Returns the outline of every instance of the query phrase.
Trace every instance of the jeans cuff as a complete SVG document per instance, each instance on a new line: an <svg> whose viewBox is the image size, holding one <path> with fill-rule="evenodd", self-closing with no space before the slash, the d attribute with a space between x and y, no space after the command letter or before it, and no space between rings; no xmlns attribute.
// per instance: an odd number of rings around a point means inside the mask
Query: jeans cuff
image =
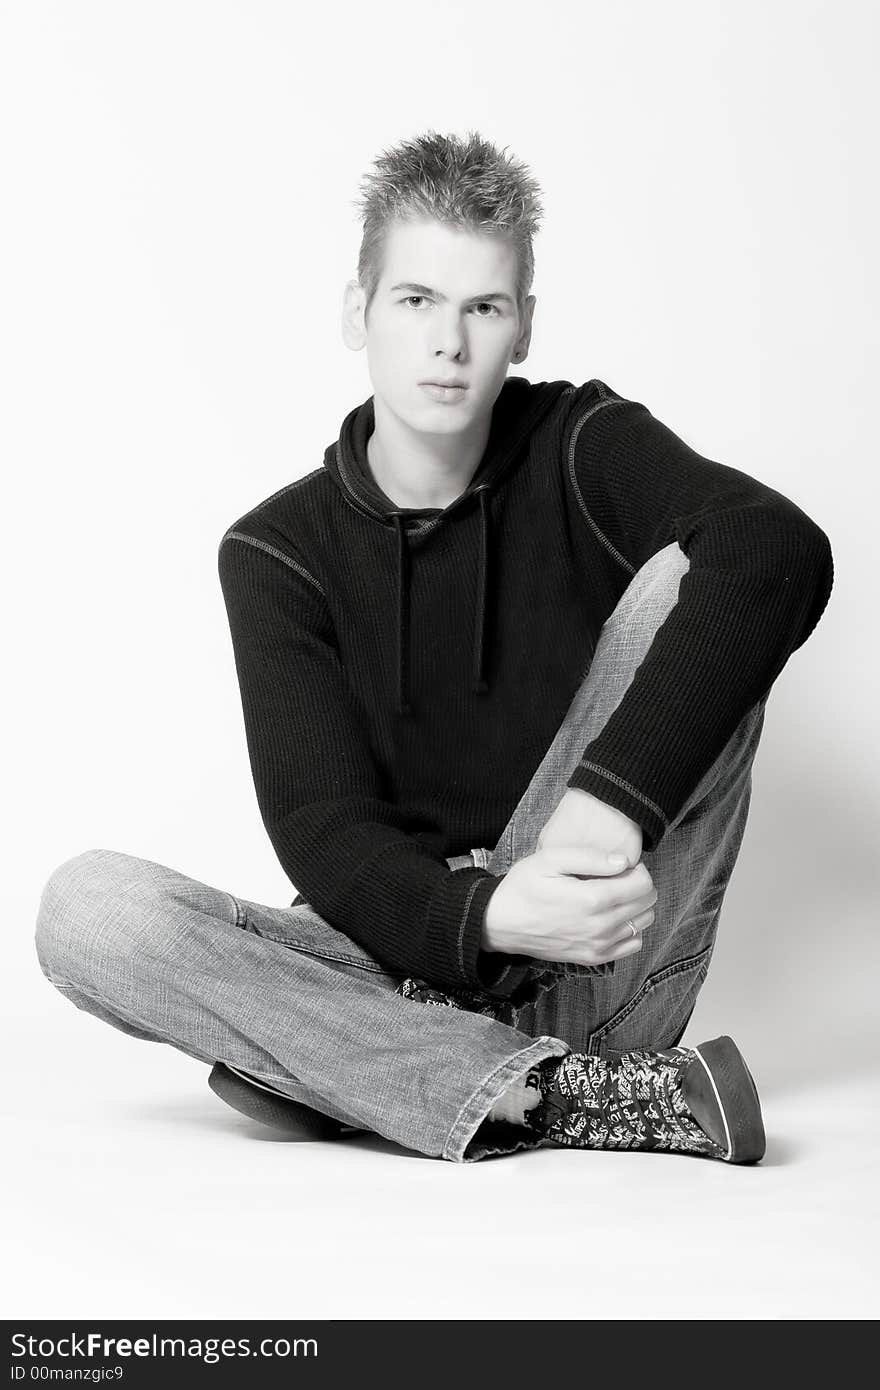
<svg viewBox="0 0 880 1390"><path fill-rule="evenodd" d="M529 1046L504 1061L488 1076L462 1106L453 1124L442 1153L442 1158L455 1162L473 1161L493 1153L507 1153L523 1147L532 1147L532 1133L524 1127L521 1135L518 1127L510 1126L517 1132L499 1146L497 1138L493 1133L493 1144L484 1144L475 1137L492 1107L514 1081L523 1076L539 1062L551 1057L567 1056L571 1049L564 1041L547 1035L533 1040Z"/></svg>

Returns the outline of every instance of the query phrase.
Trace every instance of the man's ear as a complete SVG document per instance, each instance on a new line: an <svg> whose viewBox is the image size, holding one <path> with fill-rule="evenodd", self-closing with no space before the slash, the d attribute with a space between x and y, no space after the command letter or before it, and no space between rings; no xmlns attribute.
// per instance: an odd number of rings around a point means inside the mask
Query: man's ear
<svg viewBox="0 0 880 1390"><path fill-rule="evenodd" d="M524 361L528 354L532 328L532 322L536 299L535 295L529 295L525 300L522 318L522 327L513 348L511 361L518 362Z"/></svg>
<svg viewBox="0 0 880 1390"><path fill-rule="evenodd" d="M366 345L366 332L365 317L366 293L357 280L353 279L348 281L345 287L342 314L342 334L345 345L353 351L361 350Z"/></svg>

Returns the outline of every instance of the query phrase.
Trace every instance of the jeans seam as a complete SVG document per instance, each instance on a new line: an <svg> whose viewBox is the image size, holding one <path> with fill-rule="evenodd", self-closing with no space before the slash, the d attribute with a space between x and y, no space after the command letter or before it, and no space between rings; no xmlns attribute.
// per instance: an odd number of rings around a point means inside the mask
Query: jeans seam
<svg viewBox="0 0 880 1390"><path fill-rule="evenodd" d="M235 926L240 929L245 929L247 924L247 915L241 902L232 894L227 892L227 896L230 900L233 906L235 914Z"/></svg>
<svg viewBox="0 0 880 1390"><path fill-rule="evenodd" d="M365 962L362 958L343 953L316 949L313 944L291 939L290 937L278 935L272 932L249 927L247 914L237 899L233 895L228 894L235 906L238 919L235 925L240 929L249 930L258 937L317 958L358 967L371 972L394 975L378 962Z"/></svg>
<svg viewBox="0 0 880 1390"><path fill-rule="evenodd" d="M387 969L378 962L365 962L361 958L329 950L318 949L313 944L300 942L277 936L269 932L260 932L254 931L254 935L316 958L354 966L370 972L387 974L393 977L395 973Z"/></svg>

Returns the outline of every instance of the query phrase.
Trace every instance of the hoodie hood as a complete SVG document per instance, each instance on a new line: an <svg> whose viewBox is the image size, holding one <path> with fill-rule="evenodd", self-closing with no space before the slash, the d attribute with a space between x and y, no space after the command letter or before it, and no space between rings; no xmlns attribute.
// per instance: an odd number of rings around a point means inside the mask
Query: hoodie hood
<svg viewBox="0 0 880 1390"><path fill-rule="evenodd" d="M325 450L324 465L350 504L379 525L396 533L397 555L397 702L400 715L412 714L407 687L407 667L409 628L409 559L407 521L422 533L444 523L453 513L470 506L479 506L481 518L481 548L473 632L472 692L483 695L489 688L485 672L487 601L491 555L491 494L527 446L532 430L566 391L572 391L571 382L557 381L534 384L522 377L507 377L493 406L489 436L481 461L464 491L445 508L400 508L379 488L367 461L367 443L375 424L373 396L354 408L344 419L338 440Z"/></svg>

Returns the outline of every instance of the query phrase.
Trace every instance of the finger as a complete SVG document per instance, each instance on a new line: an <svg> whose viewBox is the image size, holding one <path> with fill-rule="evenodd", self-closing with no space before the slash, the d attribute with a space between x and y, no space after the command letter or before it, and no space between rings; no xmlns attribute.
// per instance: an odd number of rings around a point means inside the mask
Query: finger
<svg viewBox="0 0 880 1390"><path fill-rule="evenodd" d="M613 934L623 930L627 921L631 920L635 921L639 916L656 909L658 894L654 891L623 906L608 915L607 920Z"/></svg>
<svg viewBox="0 0 880 1390"><path fill-rule="evenodd" d="M621 959L638 953L642 948L642 938L639 933L634 937L629 934L625 940L610 950L607 957L608 960Z"/></svg>
<svg viewBox="0 0 880 1390"><path fill-rule="evenodd" d="M624 917L629 915L635 906L639 911L656 901L656 889L648 870L640 863L629 871L594 884L594 895L601 910L608 911L622 908Z"/></svg>
<svg viewBox="0 0 880 1390"><path fill-rule="evenodd" d="M631 869L626 867L625 857L621 854L617 863L611 853L591 846L572 846L543 849L538 852L542 857L547 867L560 875L613 876L623 882L638 869L638 865Z"/></svg>
<svg viewBox="0 0 880 1390"><path fill-rule="evenodd" d="M644 912L631 916L622 924L614 942L615 945L624 944L651 927L655 920L655 914L652 907Z"/></svg>
<svg viewBox="0 0 880 1390"><path fill-rule="evenodd" d="M643 942L641 932L637 932L635 936L628 931L625 938L602 946L596 943L591 957L582 959L579 963L585 965L600 965L621 958L636 954L642 949Z"/></svg>
<svg viewBox="0 0 880 1390"><path fill-rule="evenodd" d="M657 899L657 893L651 893L640 898L634 898L620 907L613 910L600 911L594 899L584 907L584 912L589 921L592 932L600 935L608 942L613 942L619 939L626 928L626 923L655 908Z"/></svg>
<svg viewBox="0 0 880 1390"><path fill-rule="evenodd" d="M585 911L595 920L601 919L603 926L613 928L624 922L636 912L645 912L645 908L653 908L659 896L653 884L644 884L641 880L635 881L627 892L619 892L616 878L588 878L587 882L578 879L578 884L582 883L580 898Z"/></svg>

